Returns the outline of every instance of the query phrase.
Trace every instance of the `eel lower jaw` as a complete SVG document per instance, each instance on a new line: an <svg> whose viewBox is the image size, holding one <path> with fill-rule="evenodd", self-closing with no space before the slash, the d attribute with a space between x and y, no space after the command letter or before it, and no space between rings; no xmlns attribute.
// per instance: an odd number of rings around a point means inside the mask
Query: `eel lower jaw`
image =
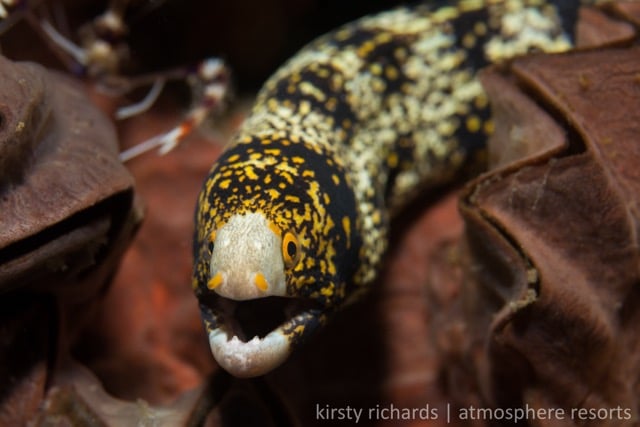
<svg viewBox="0 0 640 427"><path fill-rule="evenodd" d="M263 338L256 337L245 343L235 335L231 337L224 327L219 327L209 332L209 343L214 357L220 366L235 377L245 378L263 375L276 368L286 360L291 350L290 342L284 333L278 329L271 332Z"/></svg>
<svg viewBox="0 0 640 427"><path fill-rule="evenodd" d="M217 320L215 325L208 325L207 329L210 347L213 355L219 365L228 372L236 377L245 378L263 375L276 368L284 362L301 339L322 323L323 311L312 301L295 298L270 297L244 301L235 301L219 296L205 304Z"/></svg>

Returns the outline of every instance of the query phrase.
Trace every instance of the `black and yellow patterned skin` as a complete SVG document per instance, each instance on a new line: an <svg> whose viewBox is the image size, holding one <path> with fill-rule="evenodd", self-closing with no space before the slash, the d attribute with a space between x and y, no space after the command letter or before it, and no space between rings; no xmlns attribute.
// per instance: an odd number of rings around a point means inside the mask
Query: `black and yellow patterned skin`
<svg viewBox="0 0 640 427"><path fill-rule="evenodd" d="M300 340L327 321L332 313L354 298L374 280L386 250L391 216L418 192L451 180L480 149L493 129L487 100L475 73L484 66L533 51L559 52L571 48L579 1L567 0L465 0L456 2L400 8L356 21L315 40L290 60L266 82L242 128L212 168L197 202L193 287L200 303L207 332L226 330L230 341L232 312L221 313L215 299L255 300L264 294L314 302L309 307L284 321L276 333L287 342L286 352L280 344L262 348L258 337L251 348L240 338L227 348L223 337L211 345L218 362L235 376L261 375L281 363ZM274 256L274 244L283 265L286 286L270 294L271 280L261 273L249 273L259 291L226 289L218 295L219 286L237 269L255 261L242 262L252 247L236 229L250 227L249 218L264 222L266 247L265 257ZM230 222L238 223L228 230L224 248L218 247L219 233ZM276 357L259 357L269 351L287 353ZM237 266L228 267L229 260L237 260ZM281 277L276 270L269 277ZM232 251L232 256L216 252Z"/></svg>

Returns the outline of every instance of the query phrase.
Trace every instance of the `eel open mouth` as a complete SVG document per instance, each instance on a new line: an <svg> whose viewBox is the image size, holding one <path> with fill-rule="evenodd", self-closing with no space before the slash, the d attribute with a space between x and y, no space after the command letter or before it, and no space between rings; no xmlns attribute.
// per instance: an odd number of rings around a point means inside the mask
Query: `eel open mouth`
<svg viewBox="0 0 640 427"><path fill-rule="evenodd" d="M237 301L214 294L201 302L216 320L215 328L207 328L211 350L216 360L221 367L236 377L252 377L265 374L283 363L303 336L308 334L319 325L323 311L318 303L308 299L281 297L268 297L241 301Z"/></svg>

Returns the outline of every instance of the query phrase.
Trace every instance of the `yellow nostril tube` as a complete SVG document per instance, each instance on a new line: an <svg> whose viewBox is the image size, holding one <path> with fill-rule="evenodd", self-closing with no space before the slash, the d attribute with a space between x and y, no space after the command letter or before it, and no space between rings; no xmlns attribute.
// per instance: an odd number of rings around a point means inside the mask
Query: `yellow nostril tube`
<svg viewBox="0 0 640 427"><path fill-rule="evenodd" d="M254 278L254 283L256 287L260 290L264 292L268 289L269 285L266 279L263 274L259 273L257 273Z"/></svg>
<svg viewBox="0 0 640 427"><path fill-rule="evenodd" d="M217 273L213 278L211 278L207 284L207 287L212 290L213 290L219 286L223 281L223 277L222 277L221 273Z"/></svg>

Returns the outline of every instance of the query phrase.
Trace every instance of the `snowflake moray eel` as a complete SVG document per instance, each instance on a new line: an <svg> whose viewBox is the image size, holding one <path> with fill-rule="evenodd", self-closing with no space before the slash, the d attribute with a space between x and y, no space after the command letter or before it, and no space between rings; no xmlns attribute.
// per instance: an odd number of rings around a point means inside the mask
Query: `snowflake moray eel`
<svg viewBox="0 0 640 427"><path fill-rule="evenodd" d="M329 319L334 312L361 294L376 277L387 245L390 218L419 191L448 181L482 148L492 129L488 101L475 73L484 66L533 51L560 52L572 47L580 0L466 0L404 7L359 19L313 41L296 54L265 83L247 120L212 168L198 198L195 223L193 288L198 299L212 352L220 366L237 377L263 375L283 363L295 347ZM246 328L247 317L260 327Z"/></svg>

